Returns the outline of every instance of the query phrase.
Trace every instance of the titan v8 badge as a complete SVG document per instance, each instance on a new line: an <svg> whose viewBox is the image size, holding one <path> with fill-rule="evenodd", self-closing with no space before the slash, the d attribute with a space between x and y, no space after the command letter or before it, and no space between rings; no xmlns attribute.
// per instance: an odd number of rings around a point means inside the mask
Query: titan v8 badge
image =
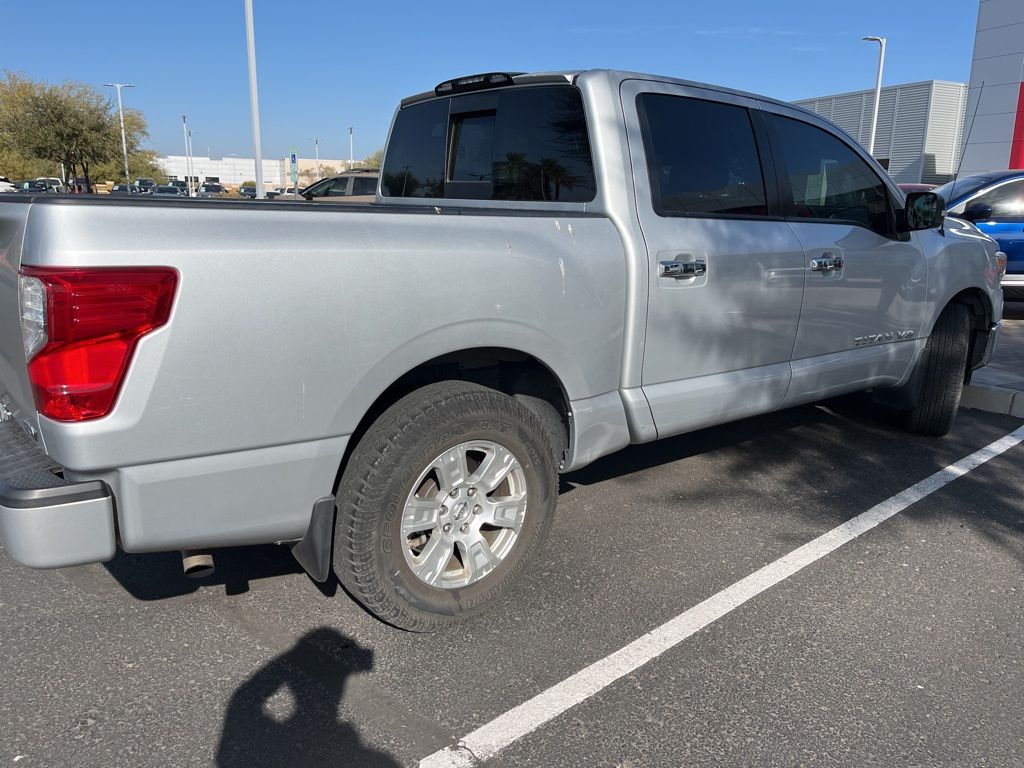
<svg viewBox="0 0 1024 768"><path fill-rule="evenodd" d="M854 337L854 342L856 347L871 345L881 343L905 340L914 337L914 331L910 330L900 330L882 332L856 337Z"/></svg>

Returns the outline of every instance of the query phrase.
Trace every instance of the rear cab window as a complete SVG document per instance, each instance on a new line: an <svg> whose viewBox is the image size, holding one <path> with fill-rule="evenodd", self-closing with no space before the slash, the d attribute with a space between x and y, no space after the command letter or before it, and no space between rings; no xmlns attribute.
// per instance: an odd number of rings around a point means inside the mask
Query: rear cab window
<svg viewBox="0 0 1024 768"><path fill-rule="evenodd" d="M383 171L382 192L385 197L416 197L471 200L555 202L591 202L597 194L591 149L581 95L575 87L567 85L521 87L480 92L432 100L403 108L396 118Z"/></svg>

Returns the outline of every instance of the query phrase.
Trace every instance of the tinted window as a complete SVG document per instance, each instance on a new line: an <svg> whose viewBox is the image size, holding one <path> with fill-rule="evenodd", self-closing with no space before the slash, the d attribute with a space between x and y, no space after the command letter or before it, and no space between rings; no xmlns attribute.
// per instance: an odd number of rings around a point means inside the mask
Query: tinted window
<svg viewBox="0 0 1024 768"><path fill-rule="evenodd" d="M329 181L325 188L315 193L316 195L332 197L340 197L348 195L349 179L350 178L346 177Z"/></svg>
<svg viewBox="0 0 1024 768"><path fill-rule="evenodd" d="M492 181L493 148L495 123L495 112L486 114L458 116L452 120L452 152L450 181Z"/></svg>
<svg viewBox="0 0 1024 768"><path fill-rule="evenodd" d="M638 104L644 128L645 151L647 155L655 210L661 214L723 214L753 216L767 215L765 191L754 133L748 110L738 106L662 94L640 94Z"/></svg>
<svg viewBox="0 0 1024 768"><path fill-rule="evenodd" d="M355 177L353 180L352 195L375 195L377 188L377 177Z"/></svg>
<svg viewBox="0 0 1024 768"><path fill-rule="evenodd" d="M398 197L442 197L449 101L442 99L406 107L398 113L389 143L383 175L383 194Z"/></svg>
<svg viewBox="0 0 1024 768"><path fill-rule="evenodd" d="M940 186L933 190L935 193L940 195L948 203L972 194L986 186L991 181L986 177L968 177L955 180Z"/></svg>
<svg viewBox="0 0 1024 768"><path fill-rule="evenodd" d="M330 190L334 183L334 179L326 179L315 183L304 190L305 193L312 196L323 196L328 195Z"/></svg>
<svg viewBox="0 0 1024 768"><path fill-rule="evenodd" d="M969 206L980 203L992 206L992 217L1024 217L1024 180L1018 180L1003 185L981 195L968 203Z"/></svg>
<svg viewBox="0 0 1024 768"><path fill-rule="evenodd" d="M886 186L865 161L849 147L832 134L800 121L773 115L771 118L783 157L775 159L780 163L781 184L791 195L791 200L784 200L786 215L800 218L826 220L859 224L882 234L892 232Z"/></svg>
<svg viewBox="0 0 1024 768"><path fill-rule="evenodd" d="M448 117L449 104L460 98L438 100L408 107L400 112L391 139L384 170L383 193L389 196L430 196L506 200L583 202L592 200L597 190L581 95L570 85L500 90L484 111L457 112ZM446 173L450 188L444 182Z"/></svg>

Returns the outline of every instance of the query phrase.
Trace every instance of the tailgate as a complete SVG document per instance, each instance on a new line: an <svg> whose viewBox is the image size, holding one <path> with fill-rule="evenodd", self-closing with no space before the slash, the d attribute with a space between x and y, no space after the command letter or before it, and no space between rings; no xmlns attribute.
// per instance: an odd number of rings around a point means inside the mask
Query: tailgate
<svg viewBox="0 0 1024 768"><path fill-rule="evenodd" d="M0 420L4 419L5 411L12 413L20 423L30 426L34 432L38 427L37 416L29 382L21 329L18 290L18 275L26 225L31 204L28 200L16 201L0 199L0 406Z"/></svg>

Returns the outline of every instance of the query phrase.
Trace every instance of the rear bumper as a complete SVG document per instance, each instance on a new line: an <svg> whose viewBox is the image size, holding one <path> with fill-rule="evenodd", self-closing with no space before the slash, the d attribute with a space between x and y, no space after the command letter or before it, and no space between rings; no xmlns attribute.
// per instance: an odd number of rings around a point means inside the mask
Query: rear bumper
<svg viewBox="0 0 1024 768"><path fill-rule="evenodd" d="M20 563L37 568L54 568L108 560L115 554L114 502L109 488L102 481L71 482L63 478L63 468L47 456L14 420L0 422L0 542L8 553Z"/></svg>

